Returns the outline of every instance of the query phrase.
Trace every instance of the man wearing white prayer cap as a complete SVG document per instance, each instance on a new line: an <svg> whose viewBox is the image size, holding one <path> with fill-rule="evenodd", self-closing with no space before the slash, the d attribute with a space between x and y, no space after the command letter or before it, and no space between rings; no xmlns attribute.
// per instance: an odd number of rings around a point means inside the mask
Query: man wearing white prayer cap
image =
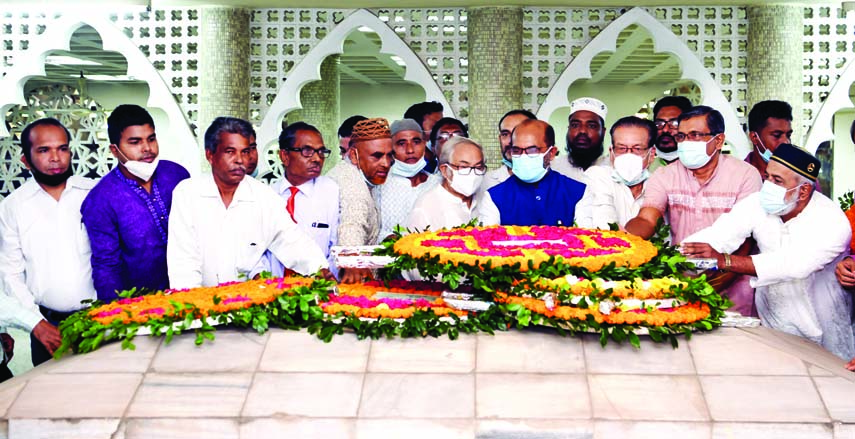
<svg viewBox="0 0 855 439"><path fill-rule="evenodd" d="M566 159L559 157L554 160L552 167L555 171L581 182L588 182L584 172L590 167L596 165L608 165L608 156L603 154L604 150L603 144L605 133L605 121L607 114L607 106L601 101L592 97L581 97L571 102L568 123L568 130L566 136L567 147L566 151L568 155Z"/></svg>

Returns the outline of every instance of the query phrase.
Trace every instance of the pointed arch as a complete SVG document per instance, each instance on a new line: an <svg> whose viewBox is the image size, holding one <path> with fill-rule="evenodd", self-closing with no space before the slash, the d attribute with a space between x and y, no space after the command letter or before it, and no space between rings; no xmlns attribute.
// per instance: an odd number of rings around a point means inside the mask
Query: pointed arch
<svg viewBox="0 0 855 439"><path fill-rule="evenodd" d="M853 108L853 102L849 95L849 89L855 81L855 59L850 60L825 100L813 122L806 138L805 148L814 153L822 142L833 140L834 136L833 123L834 115L840 110L848 108Z"/></svg>
<svg viewBox="0 0 855 439"><path fill-rule="evenodd" d="M696 55L665 26L643 8L635 7L615 20L601 32L588 44L562 73L553 86L537 113L539 119L548 120L557 109L570 106L567 92L572 84L579 79L588 79L592 77L590 66L595 56L602 52L610 51L614 52L617 48L617 38L624 29L635 24L642 27L651 34L655 52L667 52L677 57L681 64L682 78L696 82L702 90L703 104L719 110L725 119L726 137L736 150L736 156L743 157L751 151L751 146L742 128L735 111L718 86Z"/></svg>
<svg viewBox="0 0 855 439"><path fill-rule="evenodd" d="M73 13L64 14L48 26L45 32L31 41L30 49L18 58L10 72L0 80L0 113L5 114L13 105L26 105L24 87L29 78L45 76L45 58L54 50L70 50L71 36L80 28L87 25L96 30L101 37L103 50L120 53L126 58L128 65L128 75L147 83L149 89L148 108L157 108L165 112L169 126L165 127L157 127L160 137L167 140L160 145L160 157L182 164L192 174L199 173L201 158L196 139L184 114L165 82L149 60L130 39L109 20L95 16L84 16ZM0 124L0 136L8 136L9 133L4 124Z"/></svg>
<svg viewBox="0 0 855 439"><path fill-rule="evenodd" d="M404 80L419 85L425 90L426 100L441 102L447 115L453 116L451 107L428 69L413 51L389 26L368 10L360 9L351 14L340 23L307 54L305 58L296 65L284 83L263 119L258 134L258 145L262 156L278 137L281 127L281 120L290 111L302 108L299 95L303 86L313 81L320 80L320 65L328 56L343 53L344 42L352 32L364 26L377 33L381 40L380 53L400 56L404 63L405 69ZM259 163L262 168L268 166L263 160Z"/></svg>

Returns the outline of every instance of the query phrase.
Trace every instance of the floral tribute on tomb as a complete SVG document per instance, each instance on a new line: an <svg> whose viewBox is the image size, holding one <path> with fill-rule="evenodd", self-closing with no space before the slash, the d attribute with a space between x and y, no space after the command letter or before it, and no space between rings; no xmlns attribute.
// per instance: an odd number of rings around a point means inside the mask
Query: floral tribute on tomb
<svg viewBox="0 0 855 439"><path fill-rule="evenodd" d="M378 274L385 280L350 285L303 277L253 280L178 291L172 290L143 295L133 291L122 293L122 299L106 304L95 302L60 324L63 342L56 355L70 351L91 352L107 341L121 340L123 348L132 348L135 335L165 336L166 342L184 331L195 330L197 345L213 338L214 326L227 324L257 330L260 334L272 326L288 329L305 329L326 341L345 331L354 332L358 338L448 336L453 340L461 333L502 331L536 325L555 327L560 333L599 332L601 343L627 341L639 347L639 334L647 334L655 341L669 341L676 347L678 335L716 328L730 303L715 292L703 276L687 276L694 268L677 250L665 244L666 227L650 242L622 232L560 227L469 227L392 236L367 257L388 261ZM427 280L414 282L401 280L404 273Z"/></svg>

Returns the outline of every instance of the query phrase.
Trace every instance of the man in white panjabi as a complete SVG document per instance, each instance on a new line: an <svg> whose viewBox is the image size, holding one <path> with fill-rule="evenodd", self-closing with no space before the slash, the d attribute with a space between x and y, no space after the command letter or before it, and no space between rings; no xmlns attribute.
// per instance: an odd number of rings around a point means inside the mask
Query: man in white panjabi
<svg viewBox="0 0 855 439"><path fill-rule="evenodd" d="M847 219L836 203L815 190L815 182L819 174L820 162L807 151L789 144L780 144L768 164L767 177L760 192L749 195L735 204L731 211L720 216L713 225L697 232L683 240L683 253L691 258L717 258L719 268L751 276L751 283L756 289L756 307L763 325L814 341L847 361L855 355L855 343L851 327L852 298L837 281L834 273L836 264L848 254L851 232ZM760 253L752 256L739 256L727 254L736 249L749 235L756 240Z"/></svg>
<svg viewBox="0 0 855 439"><path fill-rule="evenodd" d="M588 179L588 187L591 194L591 209L581 211L582 216L577 217L577 224L582 227L608 229L611 224L617 224L622 230L627 221L638 215L644 199L644 186L651 173L647 170L655 160L654 147L656 136L656 128L652 122L633 116L629 116L620 119L612 126L610 132L612 143L609 154L611 166L591 166L585 173Z"/></svg>
<svg viewBox="0 0 855 439"><path fill-rule="evenodd" d="M482 147L470 139L463 137L454 137L445 142L438 160L438 169L443 178L442 183L426 193L416 202L407 222L408 229L422 231L426 229L434 230L457 227L470 221L478 201L477 193L486 172Z"/></svg>

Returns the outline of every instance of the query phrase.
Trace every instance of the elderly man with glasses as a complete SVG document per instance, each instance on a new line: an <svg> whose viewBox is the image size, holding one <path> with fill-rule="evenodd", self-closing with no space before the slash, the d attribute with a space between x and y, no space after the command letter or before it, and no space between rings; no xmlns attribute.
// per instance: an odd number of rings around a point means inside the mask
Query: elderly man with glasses
<svg viewBox="0 0 855 439"><path fill-rule="evenodd" d="M477 194L487 170L484 160L482 146L465 137L453 137L443 145L442 153L438 159L438 169L442 177L442 184L425 193L415 204L407 223L409 229L422 231L426 229L435 230L459 226L470 221L478 204Z"/></svg>
<svg viewBox="0 0 855 439"><path fill-rule="evenodd" d="M484 225L559 225L572 226L577 216L591 215L588 213L579 214L590 208L589 194L585 184L550 170L550 165L556 154L554 129L546 122L538 120L525 120L513 130L511 148L513 176L485 192L479 207L477 216Z"/></svg>
<svg viewBox="0 0 855 439"><path fill-rule="evenodd" d="M656 138L656 129L653 122L633 116L620 118L611 128L610 133L612 144L609 150L610 166L592 166L586 172L590 189L592 193L592 205L589 216L577 216L578 226L608 229L613 223L623 228L628 220L637 215L644 201L644 187L651 174L649 168L655 159L654 145Z"/></svg>
<svg viewBox="0 0 855 439"><path fill-rule="evenodd" d="M678 160L656 171L646 185L644 202L637 216L626 223L626 231L648 239L653 235L657 222L665 217L671 227L671 241L675 244L682 243L686 237L713 224L722 214L729 212L738 201L760 190L762 180L756 169L746 162L722 153L725 137L724 117L717 111L707 106L696 106L678 117L678 131L674 137L678 144ZM715 285L734 302L734 310L745 315L757 315L753 304L753 291L745 275L735 277L729 273L715 280ZM747 255L751 247L747 242L735 254Z"/></svg>
<svg viewBox="0 0 855 439"><path fill-rule="evenodd" d="M339 221L339 188L337 183L330 178L320 175L326 159L332 153L325 145L320 131L312 125L302 122L296 122L284 129L279 136L279 156L284 168L284 176L271 187L285 200L285 210L298 227L316 242L332 266L329 249L336 244ZM268 252L264 259L270 262L266 268L275 276L282 276L285 267Z"/></svg>

